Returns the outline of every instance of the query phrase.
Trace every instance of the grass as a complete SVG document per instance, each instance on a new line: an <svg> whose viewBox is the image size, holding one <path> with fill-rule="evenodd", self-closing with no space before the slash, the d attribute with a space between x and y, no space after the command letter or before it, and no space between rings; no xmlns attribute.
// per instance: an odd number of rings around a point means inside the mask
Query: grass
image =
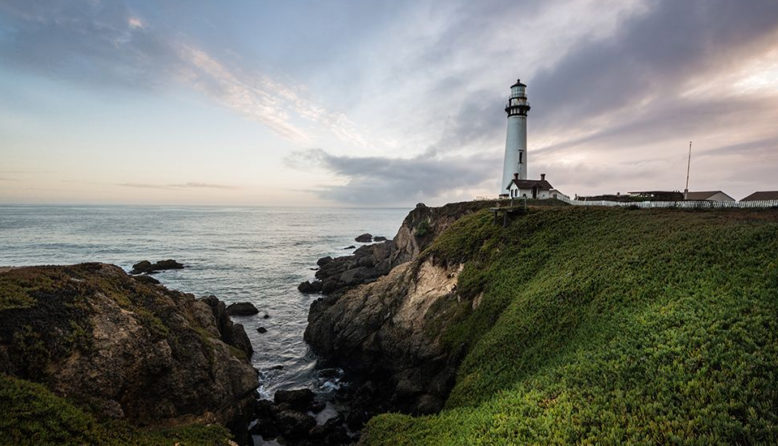
<svg viewBox="0 0 778 446"><path fill-rule="evenodd" d="M436 328L451 349L463 345L468 350L444 410L438 415L415 418L394 413L371 419L362 437L365 445L411 445L685 443L697 444L776 443L778 436L778 212L732 210L706 211L609 209L560 207L532 211L514 220L507 229L493 223L488 211L466 216L441 235L421 256L439 262L466 263L457 287L463 303L450 299L449 322ZM482 293L480 305L473 311L470 301Z"/></svg>
<svg viewBox="0 0 778 446"><path fill-rule="evenodd" d="M39 445L46 444L69 445L166 445L179 444L183 446L206 445L227 445L230 438L229 432L224 427L216 425L193 425L166 429L162 428L144 429L135 427L123 422L115 421L100 421L90 414L82 410L68 401L53 394L42 385L0 374L0 437L0 445Z"/></svg>

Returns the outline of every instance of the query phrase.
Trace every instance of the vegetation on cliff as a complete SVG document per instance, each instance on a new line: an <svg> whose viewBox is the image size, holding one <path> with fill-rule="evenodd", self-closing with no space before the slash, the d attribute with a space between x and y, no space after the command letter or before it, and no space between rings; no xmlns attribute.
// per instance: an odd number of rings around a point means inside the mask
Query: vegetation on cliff
<svg viewBox="0 0 778 446"><path fill-rule="evenodd" d="M443 412L422 418L389 413L371 419L361 439L367 445L454 444L691 443L775 443L778 436L778 211L726 211L636 210L562 207L531 211L513 221L507 229L495 224L487 210L464 217L444 232L416 260L465 265L459 277L456 296L437 302L434 311L445 313L445 321L427 328L437 330L451 350L464 347L467 352Z"/></svg>
<svg viewBox="0 0 778 446"><path fill-rule="evenodd" d="M212 296L203 299L168 289L144 278L129 277L120 267L96 263L67 266L24 267L0 273L0 397L0 443L23 444L172 444L171 439L189 444L213 444L230 437L224 427L204 425L222 424L239 432L247 426L246 416L253 404L253 391L257 385L256 372L248 361L251 346L242 327L230 321L222 302Z"/></svg>
<svg viewBox="0 0 778 446"><path fill-rule="evenodd" d="M100 421L92 414L76 406L65 398L58 397L42 385L0 374L0 425L0 445L32 445L55 444L68 445L72 444L85 445L163 445L177 444L188 445L229 445L230 432L222 426L196 424L171 428L138 428L126 422L114 420L108 421Z"/></svg>

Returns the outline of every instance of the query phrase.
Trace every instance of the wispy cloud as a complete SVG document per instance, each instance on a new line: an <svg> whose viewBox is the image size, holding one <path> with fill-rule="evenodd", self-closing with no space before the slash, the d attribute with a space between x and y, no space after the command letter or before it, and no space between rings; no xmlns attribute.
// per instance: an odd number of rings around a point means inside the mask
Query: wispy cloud
<svg viewBox="0 0 778 446"><path fill-rule="evenodd" d="M200 91L220 104L264 125L282 137L300 143L310 142L309 127L325 129L341 141L352 144L365 144L365 139L346 115L317 104L310 97L302 98L296 88L272 79L263 73L249 72L225 63L181 34L171 35L134 14L121 3L86 2L82 3L52 4L16 0L0 5L0 12L5 13L11 25L4 35L0 35L0 55L4 62L75 81L129 88L153 89L169 83L182 83Z"/></svg>
<svg viewBox="0 0 778 446"><path fill-rule="evenodd" d="M134 188L151 189L163 189L167 190L178 189L238 189L237 186L218 184L195 182L186 182L188 183L168 184L140 183L119 183L118 186Z"/></svg>

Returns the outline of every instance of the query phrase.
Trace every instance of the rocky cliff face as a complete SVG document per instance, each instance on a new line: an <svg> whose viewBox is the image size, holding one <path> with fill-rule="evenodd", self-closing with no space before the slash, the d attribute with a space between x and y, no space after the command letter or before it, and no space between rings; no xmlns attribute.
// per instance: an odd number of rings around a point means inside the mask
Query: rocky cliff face
<svg viewBox="0 0 778 446"><path fill-rule="evenodd" d="M316 281L302 283L299 288L303 292L320 292L327 295L340 295L357 285L372 282L387 274L395 267L412 260L452 223L461 217L472 212L495 205L497 201L476 201L472 202L455 203L436 208L418 204L406 217L393 240L362 246L351 255L334 258L324 257L317 262L319 269L315 275Z"/></svg>
<svg viewBox="0 0 778 446"><path fill-rule="evenodd" d="M339 285L325 290L333 293L312 303L305 338L319 356L323 366L342 366L360 386L353 399L356 407L351 416L365 420L375 413L394 411L421 414L439 411L453 384L457 365L462 356L458 348L445 348L440 339L440 329L452 315L451 311L458 298L456 290L457 280L463 265L438 262L430 256L419 255L441 233L460 217L486 207L493 206L494 202L452 203L437 209L419 205L406 217L394 240L361 248L354 255L326 261L317 275L326 285L328 280L338 281ZM382 266L371 271L362 282L350 280L353 268L366 268L365 256L374 256L373 263Z"/></svg>
<svg viewBox="0 0 778 446"><path fill-rule="evenodd" d="M232 323L226 315L223 304L214 297L199 300L190 295L171 290L147 280L133 278L116 266L92 263L79 265L18 268L0 274L0 372L42 383L59 395L90 409L100 416L125 419L137 425L172 425L195 422L216 422L240 429L253 403L253 391L257 386L257 374L249 362L251 346L241 325Z"/></svg>

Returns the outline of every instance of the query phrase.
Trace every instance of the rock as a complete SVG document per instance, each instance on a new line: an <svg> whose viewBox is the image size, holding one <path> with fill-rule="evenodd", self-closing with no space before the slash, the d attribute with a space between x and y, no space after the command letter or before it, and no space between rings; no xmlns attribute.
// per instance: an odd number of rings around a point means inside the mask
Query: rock
<svg viewBox="0 0 778 446"><path fill-rule="evenodd" d="M442 409L444 402L438 397L434 395L428 394L423 394L417 401L415 410L415 414L421 415L425 415L434 414L438 412Z"/></svg>
<svg viewBox="0 0 778 446"><path fill-rule="evenodd" d="M133 265L132 269L130 273L131 274L138 274L151 271L152 269L152 263L147 260L143 260Z"/></svg>
<svg viewBox="0 0 778 446"><path fill-rule="evenodd" d="M387 239L386 237L382 236L375 236L373 239L374 242L379 242L386 241Z"/></svg>
<svg viewBox="0 0 778 446"><path fill-rule="evenodd" d="M271 419L261 419L250 429L249 433L252 435L261 435L264 440L271 440L275 438L279 435L279 431L276 427L275 420Z"/></svg>
<svg viewBox="0 0 778 446"><path fill-rule="evenodd" d="M323 282L323 283L321 292L324 294L328 294L333 292L339 288L341 288L341 287L337 280L330 280Z"/></svg>
<svg viewBox="0 0 778 446"><path fill-rule="evenodd" d="M324 369L320 369L317 374L320 378L329 379L338 378L342 376L342 371L336 368L326 368Z"/></svg>
<svg viewBox="0 0 778 446"><path fill-rule="evenodd" d="M179 269L183 269L184 265L172 259L167 259L152 263L146 260L134 264L130 274L150 274L162 270Z"/></svg>
<svg viewBox="0 0 778 446"><path fill-rule="evenodd" d="M226 311L227 315L232 316L248 316L257 314L259 311L252 303L248 302L241 302L239 303L233 303L226 307Z"/></svg>
<svg viewBox="0 0 778 446"><path fill-rule="evenodd" d="M323 266L331 262L334 259L330 256L326 256L326 257L319 258L316 263L319 267Z"/></svg>
<svg viewBox="0 0 778 446"><path fill-rule="evenodd" d="M301 412L293 410L282 410L276 414L276 426L285 439L297 439L305 437L308 433L316 424L315 418L311 416Z"/></svg>
<svg viewBox="0 0 778 446"><path fill-rule="evenodd" d="M326 403L322 401L315 401L311 403L309 407L309 411L316 414L320 412L326 407Z"/></svg>
<svg viewBox="0 0 778 446"><path fill-rule="evenodd" d="M351 439L349 438L344 426L344 421L342 417L338 416L328 420L323 424L313 427L309 432L309 438L313 440L317 440L316 444L321 445L340 445L352 443Z"/></svg>
<svg viewBox="0 0 778 446"><path fill-rule="evenodd" d="M349 246L342 248L345 250L355 249L355 246L353 245L349 245Z"/></svg>
<svg viewBox="0 0 778 446"><path fill-rule="evenodd" d="M135 280L149 285L156 285L161 283L156 279L150 276L146 275L136 275L138 276L133 276Z"/></svg>
<svg viewBox="0 0 778 446"><path fill-rule="evenodd" d="M256 328L257 332L260 332L258 333L263 334L267 332L267 329L264 327L261 326Z"/></svg>
<svg viewBox="0 0 778 446"><path fill-rule="evenodd" d="M244 328L241 324L234 324L229 317L227 313L225 304L219 300L216 296L211 295L200 300L209 306L216 322L218 331L223 342L233 346L244 352L249 359L254 352Z"/></svg>
<svg viewBox="0 0 778 446"><path fill-rule="evenodd" d="M355 240L357 242L364 243L368 243L372 242L373 238L371 234L367 233L365 233L356 237Z"/></svg>
<svg viewBox="0 0 778 446"><path fill-rule="evenodd" d="M257 373L246 358L239 354L223 339L238 337L236 328L219 319L223 304L215 298L197 299L192 295L170 290L160 285L148 285L129 276L119 267L95 263L77 265L18 268L2 274L7 284L37 283L35 292L26 294L30 303L26 308L0 311L0 350L6 354L0 361L0 369L16 377L42 383L57 393L102 417L111 416L137 426L170 426L193 423L220 423L231 428L238 439L244 439L254 404L253 392L257 387ZM35 353L21 347L35 341Z"/></svg>
<svg viewBox="0 0 778 446"><path fill-rule="evenodd" d="M270 318L269 314L266 312L261 312L259 316L263 319L267 319Z"/></svg>
<svg viewBox="0 0 778 446"><path fill-rule="evenodd" d="M322 287L322 281L316 280L312 282L309 281L303 282L298 285L298 289L301 293L308 294L317 293L321 291Z"/></svg>
<svg viewBox="0 0 778 446"><path fill-rule="evenodd" d="M246 357L250 359L253 353L253 348L242 324L236 324L231 327L232 335L229 344L237 348L246 354Z"/></svg>
<svg viewBox="0 0 778 446"><path fill-rule="evenodd" d="M292 409L300 411L308 410L309 407L313 401L314 397L314 393L308 389L296 389L294 390L280 390L275 393L274 401L277 405L284 404L288 404Z"/></svg>

